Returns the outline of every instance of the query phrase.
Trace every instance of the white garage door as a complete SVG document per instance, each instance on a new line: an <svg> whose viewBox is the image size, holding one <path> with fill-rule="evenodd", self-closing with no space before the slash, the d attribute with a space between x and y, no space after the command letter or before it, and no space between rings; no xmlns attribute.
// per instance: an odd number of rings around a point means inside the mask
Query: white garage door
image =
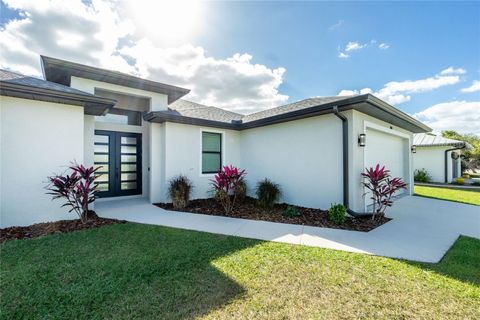
<svg viewBox="0 0 480 320"><path fill-rule="evenodd" d="M366 136L365 157L365 167L375 167L378 163L381 166L385 166L390 172L393 177L399 177L408 183L407 177L408 163L408 140L397 136L367 128Z"/></svg>

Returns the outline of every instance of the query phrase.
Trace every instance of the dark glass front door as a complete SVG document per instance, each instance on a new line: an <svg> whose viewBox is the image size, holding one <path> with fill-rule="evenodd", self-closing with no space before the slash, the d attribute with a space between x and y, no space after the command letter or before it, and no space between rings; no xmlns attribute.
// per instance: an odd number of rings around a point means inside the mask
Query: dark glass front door
<svg viewBox="0 0 480 320"><path fill-rule="evenodd" d="M99 197L111 197L141 194L142 193L141 146L141 134L99 130L96 129L94 143L94 163L95 167L101 167L97 172L98 176L96 181L98 185L97 189Z"/></svg>

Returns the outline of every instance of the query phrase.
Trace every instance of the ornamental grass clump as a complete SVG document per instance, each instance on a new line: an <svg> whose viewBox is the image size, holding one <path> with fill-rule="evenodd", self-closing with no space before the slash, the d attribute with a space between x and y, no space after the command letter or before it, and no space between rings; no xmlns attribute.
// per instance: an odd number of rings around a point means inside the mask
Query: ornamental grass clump
<svg viewBox="0 0 480 320"><path fill-rule="evenodd" d="M245 170L240 170L236 167L231 165L229 166L225 166L217 172L213 180L211 180L215 199L220 202L222 206L227 214L231 212L235 205L237 198L242 191L241 189L244 188L244 178L246 174Z"/></svg>
<svg viewBox="0 0 480 320"><path fill-rule="evenodd" d="M273 208L274 204L278 201L281 195L281 191L279 185L266 178L263 180L258 182L256 189L256 194L258 203L261 207L266 208Z"/></svg>
<svg viewBox="0 0 480 320"><path fill-rule="evenodd" d="M187 207L190 199L191 193L193 186L191 182L185 175L180 175L173 178L169 181L168 193L171 199L174 208L181 209Z"/></svg>
<svg viewBox="0 0 480 320"><path fill-rule="evenodd" d="M389 170L385 169L385 166L381 167L378 163L375 168L372 167L368 169L366 167L366 172L361 174L364 177L363 186L371 192L371 197L373 204L372 220L374 220L376 216L383 217L385 214L386 207L391 207L393 203L392 198L395 193L402 189L406 189L407 184L400 178L392 178Z"/></svg>
<svg viewBox="0 0 480 320"><path fill-rule="evenodd" d="M95 182L96 177L95 172L101 168L99 167L96 168L92 167L85 167L82 165L74 164L68 168L71 170L71 174L66 174L56 175L48 177L49 183L46 188L48 190L47 194L52 195L52 199L62 199L66 200L62 207L70 207L69 212L75 211L83 224L88 220L88 207L90 203L94 202L97 186Z"/></svg>

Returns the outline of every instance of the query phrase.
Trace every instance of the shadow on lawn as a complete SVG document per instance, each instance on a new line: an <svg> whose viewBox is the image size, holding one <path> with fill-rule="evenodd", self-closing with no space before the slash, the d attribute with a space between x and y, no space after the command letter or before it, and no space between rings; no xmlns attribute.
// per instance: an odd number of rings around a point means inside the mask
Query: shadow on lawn
<svg viewBox="0 0 480 320"><path fill-rule="evenodd" d="M215 259L257 244L259 241L160 227L128 223L123 225L109 226L91 230L28 240L6 242L1 251L3 292L1 302L2 318L74 318L79 315L89 318L125 318L192 319L208 313L226 304L245 293L243 287L210 264Z"/></svg>
<svg viewBox="0 0 480 320"><path fill-rule="evenodd" d="M465 236L460 236L439 263L434 264L404 261L407 263L426 270L430 270L453 279L459 280L459 281L472 283L476 285L480 285L480 240Z"/></svg>

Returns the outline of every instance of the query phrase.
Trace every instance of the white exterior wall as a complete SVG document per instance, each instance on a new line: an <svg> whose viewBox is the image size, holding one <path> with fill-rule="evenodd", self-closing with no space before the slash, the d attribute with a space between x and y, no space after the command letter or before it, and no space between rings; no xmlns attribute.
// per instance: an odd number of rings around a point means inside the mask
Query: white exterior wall
<svg viewBox="0 0 480 320"><path fill-rule="evenodd" d="M51 201L51 196L46 194L45 188L48 177L55 173L62 173L72 161L83 162L84 158L84 111L82 107L1 96L0 101L1 124L0 185L1 189L0 214L0 227L6 227L16 225L27 225L39 222L76 218L75 213L68 213L66 208L59 207L64 203L60 200Z"/></svg>
<svg viewBox="0 0 480 320"><path fill-rule="evenodd" d="M267 178L279 184L282 190L282 202L309 207L328 209L333 202L342 203L343 198L342 169L342 122L332 114L245 130L241 132L241 166L249 173L246 177L247 185L250 195L254 194L254 189L258 181Z"/></svg>
<svg viewBox="0 0 480 320"><path fill-rule="evenodd" d="M356 211L365 211L367 203L364 195L365 191L362 185L362 179L361 174L369 164L367 162L373 158L378 157L377 163L382 164L382 161L389 161L389 151L394 144L398 148L399 139L403 139L404 168L399 172L403 171L403 179L408 185L408 194L412 194L413 190L413 169L411 152L410 150L413 139L413 134L406 130L393 126L386 122L354 110L351 110L345 113L349 120L349 131L350 135L349 140L350 168L349 167L350 177L350 190L349 195L351 208ZM385 139L381 144L374 146L370 145L368 149L375 153L375 156L367 155L367 147L360 147L357 142L359 134L366 133L366 145L369 144L368 130L375 130L392 136L392 139Z"/></svg>
<svg viewBox="0 0 480 320"><path fill-rule="evenodd" d="M215 174L201 174L201 151L202 131L213 132L217 132L222 134L222 165L233 165L241 167L239 146L240 135L239 131L211 128L173 123L165 123L164 125L164 171L165 169L164 179L161 178L159 183L164 183L153 196L153 199L161 199L161 201L169 201L167 194L169 180L180 174L185 175L193 182L194 187L192 193L192 199L211 197L210 190L211 188L209 180L213 178Z"/></svg>
<svg viewBox="0 0 480 320"><path fill-rule="evenodd" d="M95 93L95 88L103 89L111 91L120 93L134 95L132 96L146 97L151 99L150 111L155 111L166 110L168 106L168 96L163 94L127 87L83 78L72 76L71 79L71 87L93 94Z"/></svg>
<svg viewBox="0 0 480 320"><path fill-rule="evenodd" d="M429 147L417 147L417 151L413 156L414 170L421 169L425 169L430 174L432 178L432 182L436 182L445 183L445 150L452 148L447 146ZM450 182L456 177L452 177L452 165L451 152L448 152L447 158L448 182ZM457 161L458 170L459 176L461 171L460 168L460 161Z"/></svg>

